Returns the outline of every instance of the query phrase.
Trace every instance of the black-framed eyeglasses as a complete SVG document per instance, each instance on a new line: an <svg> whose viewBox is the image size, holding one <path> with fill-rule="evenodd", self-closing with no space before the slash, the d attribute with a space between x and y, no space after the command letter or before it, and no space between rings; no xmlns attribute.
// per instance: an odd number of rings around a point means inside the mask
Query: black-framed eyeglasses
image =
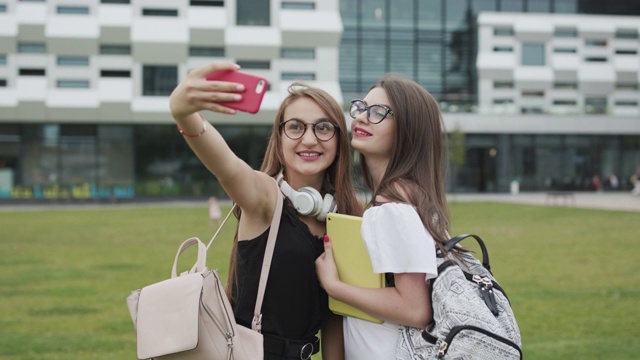
<svg viewBox="0 0 640 360"><path fill-rule="evenodd" d="M351 101L350 116L355 119L358 116L367 111L367 120L371 123L375 124L379 123L385 119L388 114L394 115L394 113L388 106L380 104L375 104L368 106L366 104L363 100L359 99L355 99Z"/></svg>
<svg viewBox="0 0 640 360"><path fill-rule="evenodd" d="M281 123L279 126L287 137L293 140L300 139L304 134L310 125L314 134L319 141L329 141L334 137L338 129L336 125L329 121L321 121L317 123L306 123L298 119L292 119Z"/></svg>

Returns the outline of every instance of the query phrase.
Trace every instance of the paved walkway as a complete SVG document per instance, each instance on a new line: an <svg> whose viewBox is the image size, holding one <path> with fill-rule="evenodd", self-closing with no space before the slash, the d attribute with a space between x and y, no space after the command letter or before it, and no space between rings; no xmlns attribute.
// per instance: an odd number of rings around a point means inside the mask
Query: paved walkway
<svg viewBox="0 0 640 360"><path fill-rule="evenodd" d="M502 202L548 206L561 206L570 207L612 210L635 211L640 212L640 196L634 196L629 192L589 192L559 193L533 192L529 193L528 192L516 194L448 194L448 201L477 201Z"/></svg>
<svg viewBox="0 0 640 360"><path fill-rule="evenodd" d="M633 211L640 212L640 196L633 196L628 192L579 192L556 196L551 196L545 192L526 192L517 194L486 194L482 193L466 194L448 194L448 201L453 202L502 202L548 206L556 206L612 210ZM99 208L150 207L163 206L194 207L207 206L207 199L192 200L129 202L115 203L67 203L63 202L44 204L37 204L3 203L0 199L0 212L15 211L46 210L80 209ZM221 205L229 203L227 202L221 201Z"/></svg>

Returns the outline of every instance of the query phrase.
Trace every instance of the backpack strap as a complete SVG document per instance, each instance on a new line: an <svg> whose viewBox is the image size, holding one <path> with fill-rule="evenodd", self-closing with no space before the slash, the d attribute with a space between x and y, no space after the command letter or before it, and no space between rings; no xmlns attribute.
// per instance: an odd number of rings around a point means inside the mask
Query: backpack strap
<svg viewBox="0 0 640 360"><path fill-rule="evenodd" d="M474 238L478 243L480 247L482 254L482 264L490 273L491 271L488 252L486 247L482 239L478 236L474 234L463 234L456 236L448 241L444 246L444 247L447 252L451 251L458 243L467 238L470 237Z"/></svg>

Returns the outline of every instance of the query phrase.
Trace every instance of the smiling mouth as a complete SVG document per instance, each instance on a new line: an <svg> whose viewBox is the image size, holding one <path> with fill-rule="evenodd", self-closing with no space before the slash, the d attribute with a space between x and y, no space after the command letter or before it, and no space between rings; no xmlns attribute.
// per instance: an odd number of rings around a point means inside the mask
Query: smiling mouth
<svg viewBox="0 0 640 360"><path fill-rule="evenodd" d="M311 153L307 152L299 152L298 155L305 157L318 157L321 155L318 153L314 153L316 152Z"/></svg>
<svg viewBox="0 0 640 360"><path fill-rule="evenodd" d="M357 129L354 129L354 133L363 136L371 136L371 134L359 128L355 128Z"/></svg>

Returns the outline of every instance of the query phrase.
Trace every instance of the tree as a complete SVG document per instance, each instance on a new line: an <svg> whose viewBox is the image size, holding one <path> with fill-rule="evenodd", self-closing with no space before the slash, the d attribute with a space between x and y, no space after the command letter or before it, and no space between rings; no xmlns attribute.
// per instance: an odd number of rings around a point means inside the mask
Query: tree
<svg viewBox="0 0 640 360"><path fill-rule="evenodd" d="M461 129L459 123L456 123L454 128L451 133L450 150L450 161L452 165L453 180L452 185L452 192L455 193L458 179L457 178L459 168L465 164L466 156L466 146L465 141L466 135Z"/></svg>

